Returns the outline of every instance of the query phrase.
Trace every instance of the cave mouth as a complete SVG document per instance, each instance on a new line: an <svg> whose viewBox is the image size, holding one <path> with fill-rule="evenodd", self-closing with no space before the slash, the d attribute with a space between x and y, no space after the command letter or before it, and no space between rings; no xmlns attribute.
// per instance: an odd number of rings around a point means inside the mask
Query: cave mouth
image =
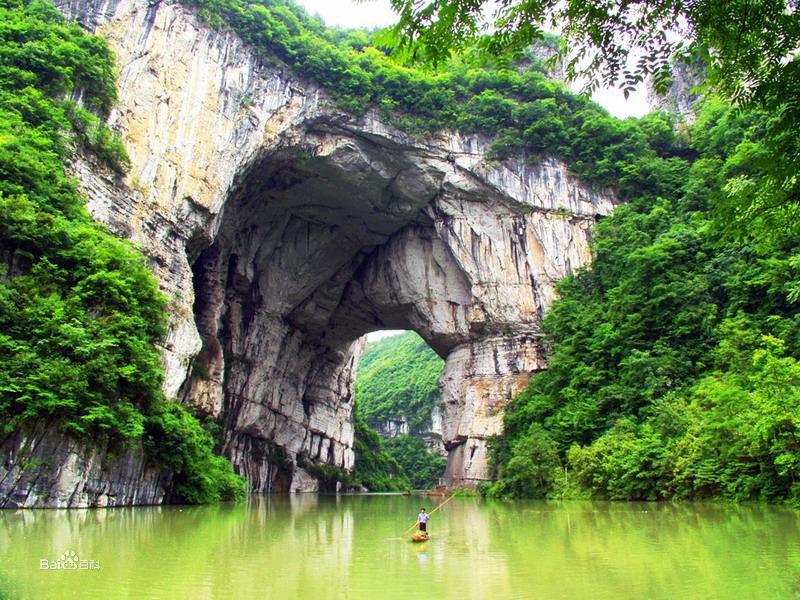
<svg viewBox="0 0 800 600"><path fill-rule="evenodd" d="M323 152L305 147L284 149L253 162L225 204L204 247L194 243L196 256L191 256L195 297L195 322L203 342L184 390L184 399L222 424L222 450L255 492L319 490L320 470L353 468L353 394L357 361L364 334L381 329L415 330L441 358L470 338L471 295L469 282L438 234L431 204L441 190L441 167L414 160L397 148L380 145L371 139L326 134Z"/></svg>
<svg viewBox="0 0 800 600"><path fill-rule="evenodd" d="M386 439L410 435L437 436L436 444L443 452L441 421L441 392L439 385L445 362L415 331L384 330L368 334L357 365L355 387L356 410L366 424Z"/></svg>
<svg viewBox="0 0 800 600"><path fill-rule="evenodd" d="M488 475L488 440L501 431L503 406L524 387L531 373L545 368L539 323L544 304L555 294L554 283L584 253L589 222L519 204L490 183L468 156L465 169L450 151L391 139L331 122L316 121L279 146L255 156L237 180L220 211L186 248L193 273L195 325L203 343L181 397L221 424L221 449L255 492L320 490L320 473L351 471L353 464L355 372L364 334L384 329L413 330L446 362L441 378L443 444L449 455L445 478L449 484L475 486ZM578 193L562 185L561 193Z"/></svg>
<svg viewBox="0 0 800 600"><path fill-rule="evenodd" d="M408 483L396 478L391 489L430 489L442 483L447 454L443 441L443 431L440 380L444 367L444 361L416 332L391 330L374 332L367 335L357 368L355 386L355 405L358 427L367 426L382 438L381 448L399 465ZM365 482L368 488L382 490L387 484L387 475L391 477L395 466L387 461L384 475L379 480L371 481L369 472ZM363 435L357 427L356 436Z"/></svg>

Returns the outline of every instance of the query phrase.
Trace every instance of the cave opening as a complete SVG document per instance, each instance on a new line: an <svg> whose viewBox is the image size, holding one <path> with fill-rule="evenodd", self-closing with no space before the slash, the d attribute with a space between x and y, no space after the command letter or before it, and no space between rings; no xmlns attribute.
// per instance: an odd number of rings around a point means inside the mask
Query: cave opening
<svg viewBox="0 0 800 600"><path fill-rule="evenodd" d="M454 264L446 264L449 252L439 240L429 206L440 190L433 176L401 156L366 140L348 141L321 157L300 148L289 148L254 161L237 186L192 263L195 321L203 346L196 358L183 397L222 424L221 448L256 492L318 489L320 468L348 470L353 466L353 398L356 368L365 334L378 329L415 329L442 358L466 338L471 296L467 280ZM432 299L431 272L448 288Z"/></svg>
<svg viewBox="0 0 800 600"><path fill-rule="evenodd" d="M388 329L414 331L446 364L442 378L442 443L449 455L448 478L468 483L480 480L485 469L485 439L498 430L498 407L540 363L537 324L540 303L518 246L525 218L516 206L501 204L497 193L462 178L449 159L377 138L340 131L330 124L306 131L302 144L271 151L252 160L214 220L190 246L195 298L194 319L203 344L182 390L183 398L222 425L221 449L256 492L320 490L320 472L353 469L355 371L368 333ZM509 283L486 281L491 272L513 279ZM489 319L488 310L511 315Z"/></svg>

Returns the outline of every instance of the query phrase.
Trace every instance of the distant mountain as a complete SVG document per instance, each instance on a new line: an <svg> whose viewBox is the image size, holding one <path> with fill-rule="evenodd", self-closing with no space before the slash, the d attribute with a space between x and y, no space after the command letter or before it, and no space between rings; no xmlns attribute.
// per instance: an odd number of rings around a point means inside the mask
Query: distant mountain
<svg viewBox="0 0 800 600"><path fill-rule="evenodd" d="M438 406L440 399L438 383L445 362L428 347L424 340L415 333L409 331L369 343L359 365L356 381L356 400L357 422L362 421L385 437L393 438L378 444L373 440L372 445L388 453L403 470L415 489L427 488L437 485L447 463L441 455L444 451L441 438L441 418ZM363 427L357 431L357 440L368 437L371 432L366 432ZM384 473L377 466L374 473Z"/></svg>
<svg viewBox="0 0 800 600"><path fill-rule="evenodd" d="M369 343L359 365L356 382L356 394L357 410L371 428L380 430L387 421L406 421L409 433L428 428L431 421L432 414L440 399L438 381L445 362L428 347L424 340L415 333L410 331Z"/></svg>

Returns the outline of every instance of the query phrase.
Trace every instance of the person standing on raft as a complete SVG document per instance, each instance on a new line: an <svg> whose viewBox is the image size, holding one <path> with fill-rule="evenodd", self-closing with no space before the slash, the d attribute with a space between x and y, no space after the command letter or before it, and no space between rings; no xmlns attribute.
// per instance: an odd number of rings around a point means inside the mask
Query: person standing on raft
<svg viewBox="0 0 800 600"><path fill-rule="evenodd" d="M427 534L427 523L430 519L430 515L426 512L426 508L422 507L418 516L419 531L423 533Z"/></svg>

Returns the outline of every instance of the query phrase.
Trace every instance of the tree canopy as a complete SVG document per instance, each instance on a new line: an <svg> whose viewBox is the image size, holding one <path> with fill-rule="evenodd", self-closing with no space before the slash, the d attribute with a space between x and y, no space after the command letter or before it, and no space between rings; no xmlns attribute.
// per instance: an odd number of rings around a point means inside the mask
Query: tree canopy
<svg viewBox="0 0 800 600"><path fill-rule="evenodd" d="M497 0L391 0L400 17L387 38L403 58L435 64L447 62L453 54L466 51L477 45L490 55L506 59L517 56L549 28L564 36L557 58L564 60L569 78L584 80L587 92L600 87L619 87L627 94L649 78L659 92L667 91L674 61L693 61L706 67L706 94L715 94L736 105L770 111L773 117L764 123L766 136L759 153L746 155L754 168L728 182L725 199L717 206L729 231L740 235L755 225L766 235L796 237L800 231L800 144L797 133L800 122L800 16L796 0L642 0L621 2L617 0Z"/></svg>
<svg viewBox="0 0 800 600"><path fill-rule="evenodd" d="M658 86L663 92L670 77L670 61L690 57L704 61L715 81L733 99L757 95L781 82L786 83L796 75L794 63L800 42L800 24L795 0L638 0L622 2L618 0L538 0L534 2L519 0L390 0L400 19L393 29L395 46L415 58L434 63L446 62L454 53L465 51L477 44L487 51L498 56L518 54L551 30L558 31L563 37L561 52L571 76L585 76L590 90L600 86L621 86L629 91L650 74Z"/></svg>

